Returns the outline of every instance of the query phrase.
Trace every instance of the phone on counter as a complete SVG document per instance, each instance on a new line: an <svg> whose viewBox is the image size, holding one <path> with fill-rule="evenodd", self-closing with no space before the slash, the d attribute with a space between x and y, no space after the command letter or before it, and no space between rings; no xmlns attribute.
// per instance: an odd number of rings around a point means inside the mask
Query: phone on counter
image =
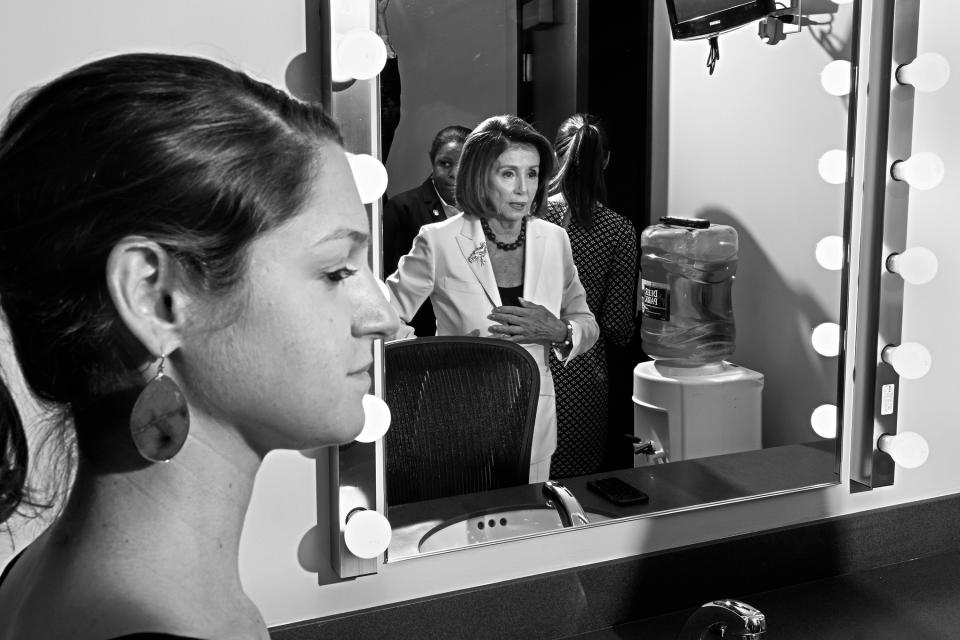
<svg viewBox="0 0 960 640"><path fill-rule="evenodd" d="M648 503L649 499L647 494L628 483L617 477L609 477L588 481L587 488L613 503L621 506Z"/></svg>

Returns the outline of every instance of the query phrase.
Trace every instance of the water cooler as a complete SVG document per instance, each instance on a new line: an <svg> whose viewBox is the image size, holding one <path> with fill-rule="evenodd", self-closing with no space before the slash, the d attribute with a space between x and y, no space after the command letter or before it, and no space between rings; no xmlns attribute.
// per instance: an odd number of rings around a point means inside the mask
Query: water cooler
<svg viewBox="0 0 960 640"><path fill-rule="evenodd" d="M634 436L640 441L635 458L636 466L744 451L761 448L761 395L764 377L759 373L728 362L735 349L735 332L732 303L732 287L738 264L738 234L732 226L712 224L706 219L662 217L659 224L649 226L641 233L641 335L643 350L654 360L638 364L634 371L633 391L634 411Z"/></svg>
<svg viewBox="0 0 960 640"><path fill-rule="evenodd" d="M646 452L634 456L636 466L737 452L761 448L761 399L764 377L761 373L724 361L696 366L672 366L662 361L641 362L634 370L633 391L634 415L634 434L642 443L647 443Z"/></svg>

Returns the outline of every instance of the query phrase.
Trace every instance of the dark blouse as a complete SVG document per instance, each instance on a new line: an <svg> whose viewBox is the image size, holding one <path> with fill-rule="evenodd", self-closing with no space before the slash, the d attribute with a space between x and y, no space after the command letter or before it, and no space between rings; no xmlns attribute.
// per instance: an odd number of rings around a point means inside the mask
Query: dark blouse
<svg viewBox="0 0 960 640"><path fill-rule="evenodd" d="M523 291L523 284L521 283L520 285L512 287L498 287L499 292L502 304L502 306L521 306L519 299Z"/></svg>

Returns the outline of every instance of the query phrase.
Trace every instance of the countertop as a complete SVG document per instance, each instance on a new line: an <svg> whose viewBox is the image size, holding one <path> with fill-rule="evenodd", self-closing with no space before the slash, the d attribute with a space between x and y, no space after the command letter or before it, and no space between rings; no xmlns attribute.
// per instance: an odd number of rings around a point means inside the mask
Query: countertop
<svg viewBox="0 0 960 640"><path fill-rule="evenodd" d="M561 482L572 491L585 510L599 513L611 518L644 517L708 505L736 501L761 495L772 495L795 490L799 487L814 488L837 482L835 441L820 441L710 457L672 462L665 465L654 465L565 479ZM540 483L393 506L389 508L388 517L394 530L393 558L388 554L388 561L416 557L415 542L432 529L466 515L477 515L492 509L504 510L543 506L545 502ZM589 490L586 485L590 479L611 476L619 477L651 496L648 503L634 506L616 506Z"/></svg>
<svg viewBox="0 0 960 640"><path fill-rule="evenodd" d="M768 629L763 638L773 640L947 640L960 637L960 553L937 555L763 592L743 594L718 594L718 597L733 597L755 607L765 614ZM693 608L682 611L637 621L602 630L566 637L580 640L663 640L676 638Z"/></svg>

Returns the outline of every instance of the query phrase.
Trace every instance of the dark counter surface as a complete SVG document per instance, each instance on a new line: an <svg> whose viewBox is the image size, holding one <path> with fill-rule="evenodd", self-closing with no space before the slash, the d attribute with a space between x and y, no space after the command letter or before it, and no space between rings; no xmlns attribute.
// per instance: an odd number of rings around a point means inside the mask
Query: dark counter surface
<svg viewBox="0 0 960 640"><path fill-rule="evenodd" d="M760 609L768 617L767 639L840 638L844 640L902 638L960 638L960 527L960 498L957 494L775 529L659 552L588 565L272 628L274 640L309 640L338 637L357 639L415 638L426 640L515 638L519 640L573 638L590 640L675 638L694 607L713 599L737 598Z"/></svg>
<svg viewBox="0 0 960 640"><path fill-rule="evenodd" d="M946 640L960 637L960 552L925 557L901 563L757 593L728 595L756 607L765 615L768 627L764 637L773 640ZM675 638L694 609L686 610L616 626L612 628L566 637L580 640L658 640Z"/></svg>

